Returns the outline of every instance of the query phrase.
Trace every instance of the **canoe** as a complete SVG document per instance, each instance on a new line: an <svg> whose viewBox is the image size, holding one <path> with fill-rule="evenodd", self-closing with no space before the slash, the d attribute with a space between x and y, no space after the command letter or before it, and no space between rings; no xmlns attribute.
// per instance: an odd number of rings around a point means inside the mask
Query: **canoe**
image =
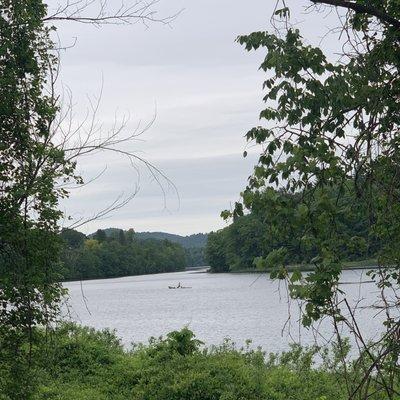
<svg viewBox="0 0 400 400"><path fill-rule="evenodd" d="M191 289L191 287L181 287L183 286L180 287L168 286L169 289Z"/></svg>

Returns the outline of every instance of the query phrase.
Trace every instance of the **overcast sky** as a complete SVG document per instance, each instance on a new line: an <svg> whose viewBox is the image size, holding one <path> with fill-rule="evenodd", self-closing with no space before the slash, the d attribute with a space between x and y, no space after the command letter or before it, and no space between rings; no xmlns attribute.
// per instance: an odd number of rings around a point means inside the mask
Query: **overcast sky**
<svg viewBox="0 0 400 400"><path fill-rule="evenodd" d="M159 186L139 164L140 180L128 161L122 157L104 154L80 161L79 170L88 181L106 167L105 173L91 184L81 189L72 191L70 199L62 203L66 213L74 218L89 217L106 206L122 193L126 195L138 186L139 190L135 198L122 209L106 218L89 223L80 229L87 233L105 227L133 228L137 231L164 231L181 234L207 232L225 226L218 214L237 200L257 159L256 149L250 150L250 156L246 159L241 156L246 146L244 135L252 127L259 124L258 117L261 108L263 74L257 70L264 53L247 53L234 39L239 35L270 28L270 20L276 0L161 0L156 7L162 17L183 10L170 26L160 24L121 26L104 26L100 29L75 23L58 24L58 35L63 46L75 45L62 53L62 82L72 93L77 115L88 107L87 97L98 96L103 85L99 122L106 128L111 125L116 115L130 115L127 131L132 131L139 122L144 125L156 114L156 120L139 142L132 143L129 148L158 167L176 186L179 196L171 189L164 196ZM310 5L307 0L291 0L293 19L316 44L320 41L335 15L308 16L302 6Z"/></svg>

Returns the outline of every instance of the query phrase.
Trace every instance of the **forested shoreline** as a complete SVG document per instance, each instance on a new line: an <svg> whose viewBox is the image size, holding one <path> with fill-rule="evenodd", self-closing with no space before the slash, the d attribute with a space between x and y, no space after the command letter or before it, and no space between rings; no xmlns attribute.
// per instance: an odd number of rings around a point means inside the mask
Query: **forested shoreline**
<svg viewBox="0 0 400 400"><path fill-rule="evenodd" d="M208 240L205 251L206 258L213 272L230 272L252 270L272 270L283 267L292 270L296 268L303 269L312 268L318 254L309 229L305 226L304 221L324 202L328 202L338 196L338 189L332 188L328 197L324 196L314 199L309 204L305 205L303 193L289 193L282 189L278 190L271 189L255 194L252 199L254 203L252 211L245 215L237 216L229 226L208 235ZM368 260L367 264L371 265L371 259L376 259L383 244L371 229L371 222L367 210L367 205L358 199L353 188L349 187L339 204L335 222L337 231L340 238L337 242L337 258L350 264L356 261ZM316 225L321 224L330 224L329 215L318 214L313 216Z"/></svg>
<svg viewBox="0 0 400 400"><path fill-rule="evenodd" d="M318 253L309 230L305 228L304 221L321 203L330 201L338 196L338 191L333 186L327 198L325 194L315 198L306 205L302 193L290 193L283 190L268 189L253 196L254 207L250 213L235 217L231 224L220 230L207 234L196 234L185 237L159 232L153 233L149 232L137 233L132 229L126 231L116 228L100 229L94 234L87 236L77 231L65 229L61 232L63 243L62 261L64 280L106 278L133 275L180 271L187 267L209 265L212 272L237 272L271 270L283 267L290 270L299 269L312 269ZM335 217L336 230L340 238L337 242L337 256L344 262L351 263L367 260L368 267L378 258L382 243L371 229L371 223L366 204L358 199L355 190L349 186L338 205L339 209ZM320 213L314 216L315 224L330 224L329 217Z"/></svg>
<svg viewBox="0 0 400 400"><path fill-rule="evenodd" d="M137 234L131 229L127 231L113 228L106 230L99 229L94 234L87 236L80 232L70 229L63 229L60 234L62 245L61 261L62 265L62 280L69 280L94 279L121 277L131 275L138 275L182 271L187 267L203 265L203 247L190 247L184 248L181 244L173 242L167 239L153 239L150 234Z"/></svg>

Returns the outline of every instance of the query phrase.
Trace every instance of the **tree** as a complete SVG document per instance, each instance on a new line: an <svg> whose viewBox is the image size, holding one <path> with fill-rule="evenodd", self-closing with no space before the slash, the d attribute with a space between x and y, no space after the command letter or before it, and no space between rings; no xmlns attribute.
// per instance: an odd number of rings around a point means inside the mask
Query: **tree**
<svg viewBox="0 0 400 400"><path fill-rule="evenodd" d="M63 228L65 229L62 229L60 235L66 245L70 248L78 248L82 246L86 238L86 235L82 233L72 229Z"/></svg>
<svg viewBox="0 0 400 400"><path fill-rule="evenodd" d="M118 240L121 245L126 245L127 240L124 232L121 228L118 233Z"/></svg>
<svg viewBox="0 0 400 400"><path fill-rule="evenodd" d="M259 115L267 124L251 129L247 134L247 139L263 145L264 149L246 188L242 194L242 202L237 204L233 216L243 215L245 208L255 212L261 209L269 209L283 220L286 212L284 207L276 207L276 200L262 195L275 187L284 187L289 193L300 194L293 208L298 217L287 220L287 228L300 229L299 239L312 244L316 250L315 271L304 277L297 273L291 276L287 272L282 275L289 281L291 296L306 302L303 323L307 326L326 315L331 317L340 343L339 324L346 324L354 334L360 349L361 379L356 383L346 381L349 397L368 398L368 383L373 379L390 400L397 395L394 383L399 374L398 360L399 356L400 215L400 156L399 137L400 115L399 99L400 87L399 73L400 61L400 3L390 1L377 1L313 0L317 11L326 5L342 6L348 13L341 15L342 51L337 59L329 60L321 48L305 44L299 30L290 26L289 10L285 5L276 11L276 18L283 18L284 28L275 33L257 32L239 37L238 41L248 50L265 49L267 53L260 68L268 74L262 86L268 91L264 98L267 106ZM379 269L369 272L381 293L381 301L375 307L385 310L386 318L382 338L368 345L358 328L353 312L346 298L342 296L338 286L343 258L342 245L346 238L345 233L338 222L343 214L351 214L358 206L368 211L369 240L384 243L378 254ZM353 190L357 201L349 205L347 194ZM335 197L329 196L333 189L338 193Z"/></svg>
<svg viewBox="0 0 400 400"><path fill-rule="evenodd" d="M100 243L105 242L107 240L107 236L104 230L100 229L99 228L93 236L93 238L99 242Z"/></svg>
<svg viewBox="0 0 400 400"><path fill-rule="evenodd" d="M0 259L0 358L4 396L14 399L30 399L35 381L30 368L35 340L35 326L49 326L57 318L60 301L65 292L60 284L61 270L59 263L61 240L59 233L59 222L64 215L59 208L59 199L68 196L68 184L83 184L82 179L74 173L79 156L100 151L114 151L130 159L143 162L152 174L160 174L159 170L131 152L118 148L123 143L130 142L140 131L123 135L124 123L107 134L93 138L96 114L96 106L86 132L78 129L65 130L63 126L71 110L71 106L63 107L56 89L59 67L57 47L50 38L55 28L48 24L52 21L66 20L96 24L132 22L134 20L157 21L153 8L154 2L135 2L133 6L121 7L114 13L107 13L106 2L98 1L99 12L93 16L88 15L95 2L89 1L67 2L49 16L46 4L41 0L2 0L0 10ZM92 219L124 206L135 193L125 198L119 198L108 207L95 214ZM163 23L169 20L158 19Z"/></svg>
<svg viewBox="0 0 400 400"><path fill-rule="evenodd" d="M229 271L229 268L224 250L225 248L224 236L222 230L217 232L211 232L208 236L207 243L205 249L205 256L207 261L211 268L215 272L224 272Z"/></svg>
<svg viewBox="0 0 400 400"><path fill-rule="evenodd" d="M49 75L54 74L57 67L57 60L52 54L53 44L50 38L51 29L44 26L42 21L46 13L46 7L39 1L29 2L25 1L3 0L1 9L0 26L0 95L2 100L0 110L0 268L1 283L0 290L0 333L2 341L2 356L6 359L10 352L16 354L9 359L16 370L11 373L13 377L7 390L11 398L24 398L32 383L28 369L34 340L33 327L38 324L47 325L55 318L58 303L63 292L58 280L57 268L59 243L57 222L61 216L58 206L58 200L66 195L65 190L56 186L59 180L66 182L74 179L74 163L66 159L64 152L56 147L52 140L52 125L59 106L49 90ZM29 349L20 349L21 343L28 339Z"/></svg>
<svg viewBox="0 0 400 400"><path fill-rule="evenodd" d="M135 232L133 228L130 228L126 233L126 238L127 244L132 244L134 240L135 234Z"/></svg>

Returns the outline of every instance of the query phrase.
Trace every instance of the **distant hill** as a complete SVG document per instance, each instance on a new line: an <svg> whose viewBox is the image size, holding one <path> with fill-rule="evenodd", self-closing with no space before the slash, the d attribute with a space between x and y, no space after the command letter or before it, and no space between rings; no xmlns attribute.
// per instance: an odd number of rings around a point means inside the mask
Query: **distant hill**
<svg viewBox="0 0 400 400"><path fill-rule="evenodd" d="M208 234L200 233L187 236L183 236L164 232L135 232L135 237L140 240L152 239L159 240L168 240L171 242L180 244L183 248L201 248L205 247L207 240ZM118 233L120 229L116 228L108 228L103 230L108 237L118 237ZM92 234L88 236L94 236Z"/></svg>
<svg viewBox="0 0 400 400"><path fill-rule="evenodd" d="M193 234L186 236L179 235L163 232L135 232L135 238L138 240L166 240L181 245L185 250L187 266L189 267L205 265L204 250L207 240L208 234L204 233ZM120 229L116 228L108 228L103 230L107 237L111 237L118 239ZM88 236L93 237L94 233Z"/></svg>
<svg viewBox="0 0 400 400"><path fill-rule="evenodd" d="M164 240L166 239L172 242L180 244L183 248L201 248L205 246L207 241L207 234L200 233L187 236L183 236L179 235L162 232L136 232L135 236L139 239L151 239Z"/></svg>

